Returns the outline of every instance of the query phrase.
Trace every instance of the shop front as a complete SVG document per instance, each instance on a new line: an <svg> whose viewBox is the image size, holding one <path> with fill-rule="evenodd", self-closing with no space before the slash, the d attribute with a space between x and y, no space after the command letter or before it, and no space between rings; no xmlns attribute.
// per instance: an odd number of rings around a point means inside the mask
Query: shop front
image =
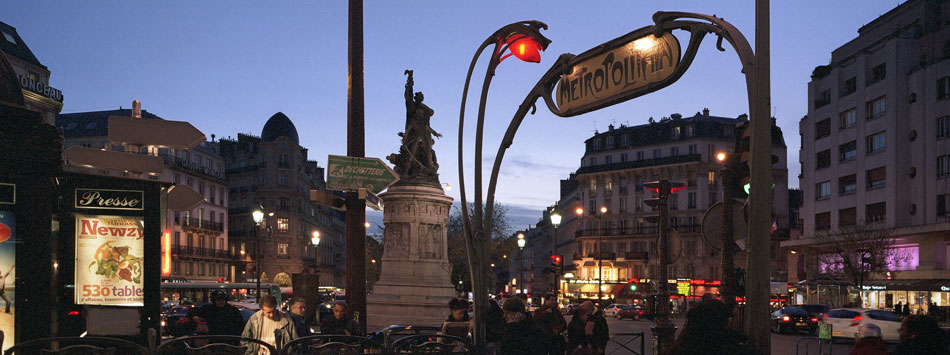
<svg viewBox="0 0 950 355"><path fill-rule="evenodd" d="M950 280L921 279L919 280L879 280L869 281L853 291L860 293L863 308L894 310L897 304L909 307L908 314L929 314L931 305L939 307L950 307Z"/></svg>

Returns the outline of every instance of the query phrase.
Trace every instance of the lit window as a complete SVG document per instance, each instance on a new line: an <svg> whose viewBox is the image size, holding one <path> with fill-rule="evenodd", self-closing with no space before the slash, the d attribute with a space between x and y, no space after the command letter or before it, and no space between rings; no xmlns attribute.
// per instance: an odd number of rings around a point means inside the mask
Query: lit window
<svg viewBox="0 0 950 355"><path fill-rule="evenodd" d="M278 243L278 255L287 255L288 253L288 244L284 243L280 243L279 245Z"/></svg>
<svg viewBox="0 0 950 355"><path fill-rule="evenodd" d="M278 218L277 221L278 226L278 230L281 232L285 232L289 231L289 219L287 218Z"/></svg>

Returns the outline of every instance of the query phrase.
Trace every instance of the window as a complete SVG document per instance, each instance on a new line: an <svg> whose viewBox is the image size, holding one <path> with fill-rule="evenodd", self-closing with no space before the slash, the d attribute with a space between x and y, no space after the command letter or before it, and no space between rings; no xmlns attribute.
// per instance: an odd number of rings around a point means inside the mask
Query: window
<svg viewBox="0 0 950 355"><path fill-rule="evenodd" d="M619 213L626 213L627 209L627 199L625 198L621 198L619 207L620 209Z"/></svg>
<svg viewBox="0 0 950 355"><path fill-rule="evenodd" d="M826 212L822 213L815 214L815 230L825 230L830 229L831 223L830 212Z"/></svg>
<svg viewBox="0 0 950 355"><path fill-rule="evenodd" d="M876 66L872 68L871 79L870 77L869 83L875 83L879 81L884 80L886 76L886 62Z"/></svg>
<svg viewBox="0 0 950 355"><path fill-rule="evenodd" d="M279 175L279 185L282 186L289 186L289 179L287 175L283 174Z"/></svg>
<svg viewBox="0 0 950 355"><path fill-rule="evenodd" d="M710 185L714 185L716 182L716 175L715 171L709 171L708 174L708 184Z"/></svg>
<svg viewBox="0 0 950 355"><path fill-rule="evenodd" d="M601 149L600 148L600 139L595 139L591 142L592 148L592 149L597 150Z"/></svg>
<svg viewBox="0 0 950 355"><path fill-rule="evenodd" d="M612 162L612 157L611 155L607 155L606 157L605 155L605 164L611 164Z"/></svg>
<svg viewBox="0 0 950 355"><path fill-rule="evenodd" d="M867 137L867 154L874 154L885 150L886 146L885 132L880 132Z"/></svg>
<svg viewBox="0 0 950 355"><path fill-rule="evenodd" d="M937 195L936 212L938 217L943 217L947 216L947 203L948 197L947 199L948 194L944 194L940 195Z"/></svg>
<svg viewBox="0 0 950 355"><path fill-rule="evenodd" d="M950 134L950 116L945 116L937 119L937 138L947 138Z"/></svg>
<svg viewBox="0 0 950 355"><path fill-rule="evenodd" d="M592 178L590 180L590 188L589 188L591 196L596 195L597 191L597 183L596 179Z"/></svg>
<svg viewBox="0 0 950 355"><path fill-rule="evenodd" d="M677 139L680 138L681 134L681 127L677 126L672 128L672 137L673 139Z"/></svg>
<svg viewBox="0 0 950 355"><path fill-rule="evenodd" d="M830 89L821 92L815 100L814 103L815 108L823 107L831 102L831 96Z"/></svg>
<svg viewBox="0 0 950 355"><path fill-rule="evenodd" d="M278 201L278 210L289 210L289 200L286 198L279 198Z"/></svg>
<svg viewBox="0 0 950 355"><path fill-rule="evenodd" d="M589 165L592 166L598 165L597 164L597 159L596 157L592 157L591 156Z"/></svg>
<svg viewBox="0 0 950 355"><path fill-rule="evenodd" d="M825 119L820 121L815 124L816 140L825 137L829 136L831 133L831 121L829 117Z"/></svg>
<svg viewBox="0 0 950 355"><path fill-rule="evenodd" d="M856 193L856 175L852 174L844 177L840 177L838 182L839 190L839 195L848 195Z"/></svg>
<svg viewBox="0 0 950 355"><path fill-rule="evenodd" d="M628 153L622 153L620 154L621 162L627 162L628 160Z"/></svg>
<svg viewBox="0 0 950 355"><path fill-rule="evenodd" d="M284 243L280 243L279 245L278 243L278 255L287 255L288 253L288 244Z"/></svg>
<svg viewBox="0 0 950 355"><path fill-rule="evenodd" d="M840 145L839 146L839 160L842 162L852 161L852 160L856 159L856 141L853 141Z"/></svg>
<svg viewBox="0 0 950 355"><path fill-rule="evenodd" d="M944 77L937 80L937 99L940 100L950 98L950 77Z"/></svg>
<svg viewBox="0 0 950 355"><path fill-rule="evenodd" d="M885 99L884 95L878 98L871 101L867 102L867 114L866 119L870 120L878 118L882 116L886 113Z"/></svg>
<svg viewBox="0 0 950 355"><path fill-rule="evenodd" d="M15 45L17 43L14 37L10 34L4 31L2 33L5 39L9 42Z"/></svg>
<svg viewBox="0 0 950 355"><path fill-rule="evenodd" d="M886 217L886 202L875 203L866 205L866 210L865 214L867 222L883 222Z"/></svg>
<svg viewBox="0 0 950 355"><path fill-rule="evenodd" d="M944 177L950 174L950 155L943 155L937 157L937 178Z"/></svg>
<svg viewBox="0 0 950 355"><path fill-rule="evenodd" d="M857 109L853 108L843 112L839 114L840 122L839 129L846 129L852 127L856 124L856 110Z"/></svg>
<svg viewBox="0 0 950 355"><path fill-rule="evenodd" d="M623 134L625 135L621 135L621 146L624 147L628 146L629 144L629 135Z"/></svg>
<svg viewBox="0 0 950 355"><path fill-rule="evenodd" d="M689 192L688 195L688 204L687 209L692 209L696 208L696 193L694 192Z"/></svg>
<svg viewBox="0 0 950 355"><path fill-rule="evenodd" d="M831 153L830 149L826 150L816 153L816 169L820 169L829 167L831 163Z"/></svg>
<svg viewBox="0 0 950 355"><path fill-rule="evenodd" d="M612 149L614 146L614 138L613 136L610 136L606 137L606 148L608 149Z"/></svg>
<svg viewBox="0 0 950 355"><path fill-rule="evenodd" d="M287 218L277 218L278 230L278 231L283 232L288 232L289 230L289 219Z"/></svg>
<svg viewBox="0 0 950 355"><path fill-rule="evenodd" d="M880 188L886 186L886 167L883 166L866 171L866 189L870 190Z"/></svg>
<svg viewBox="0 0 950 355"><path fill-rule="evenodd" d="M604 183L605 189L605 195L611 195L612 191L612 180L609 176L605 178L605 185Z"/></svg>
<svg viewBox="0 0 950 355"><path fill-rule="evenodd" d="M671 156L675 157L679 155L679 152L678 147L671 147Z"/></svg>
<svg viewBox="0 0 950 355"><path fill-rule="evenodd" d="M695 134L695 126L691 124L686 126L686 137L693 137Z"/></svg>
<svg viewBox="0 0 950 355"><path fill-rule="evenodd" d="M854 93L856 90L856 77L850 77L852 78L846 80L844 83L843 87L841 88L841 92L840 96L845 96L849 94Z"/></svg>
<svg viewBox="0 0 950 355"><path fill-rule="evenodd" d="M642 151L638 151L636 154L637 160L639 161L644 159L644 152Z"/></svg>
<svg viewBox="0 0 950 355"><path fill-rule="evenodd" d="M697 145L695 144L690 144L688 147L688 154L697 154Z"/></svg>
<svg viewBox="0 0 950 355"><path fill-rule="evenodd" d="M831 196L831 188L830 181L827 181L816 184L816 200L820 200L828 198Z"/></svg>
<svg viewBox="0 0 950 355"><path fill-rule="evenodd" d="M839 226L852 226L856 224L856 208L852 207L853 208L839 209Z"/></svg>
<svg viewBox="0 0 950 355"><path fill-rule="evenodd" d="M661 158L661 150L659 149L654 149L653 152L653 158Z"/></svg>

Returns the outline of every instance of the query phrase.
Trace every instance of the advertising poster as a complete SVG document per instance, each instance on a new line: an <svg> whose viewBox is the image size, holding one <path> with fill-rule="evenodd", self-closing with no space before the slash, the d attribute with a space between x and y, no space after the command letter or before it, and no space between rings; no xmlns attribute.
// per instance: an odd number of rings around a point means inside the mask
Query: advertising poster
<svg viewBox="0 0 950 355"><path fill-rule="evenodd" d="M14 318L15 281L16 238L15 229L15 214L12 212L0 210L0 307L3 307L4 312L0 312L0 329L5 335L2 348L6 349L12 346L15 335Z"/></svg>
<svg viewBox="0 0 950 355"><path fill-rule="evenodd" d="M77 215L75 228L76 232L75 297L75 304L121 306L143 306L143 262L144 246L143 231L144 221L142 217L97 216Z"/></svg>

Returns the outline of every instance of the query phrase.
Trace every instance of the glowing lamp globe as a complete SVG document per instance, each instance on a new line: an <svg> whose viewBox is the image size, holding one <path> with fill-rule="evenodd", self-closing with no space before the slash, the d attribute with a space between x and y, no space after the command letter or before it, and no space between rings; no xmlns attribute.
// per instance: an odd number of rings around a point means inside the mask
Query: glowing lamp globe
<svg viewBox="0 0 950 355"><path fill-rule="evenodd" d="M539 63L541 59L540 51L543 50L541 46L534 38L525 36L513 36L515 37L508 40L509 48L512 54L520 60L527 62Z"/></svg>

